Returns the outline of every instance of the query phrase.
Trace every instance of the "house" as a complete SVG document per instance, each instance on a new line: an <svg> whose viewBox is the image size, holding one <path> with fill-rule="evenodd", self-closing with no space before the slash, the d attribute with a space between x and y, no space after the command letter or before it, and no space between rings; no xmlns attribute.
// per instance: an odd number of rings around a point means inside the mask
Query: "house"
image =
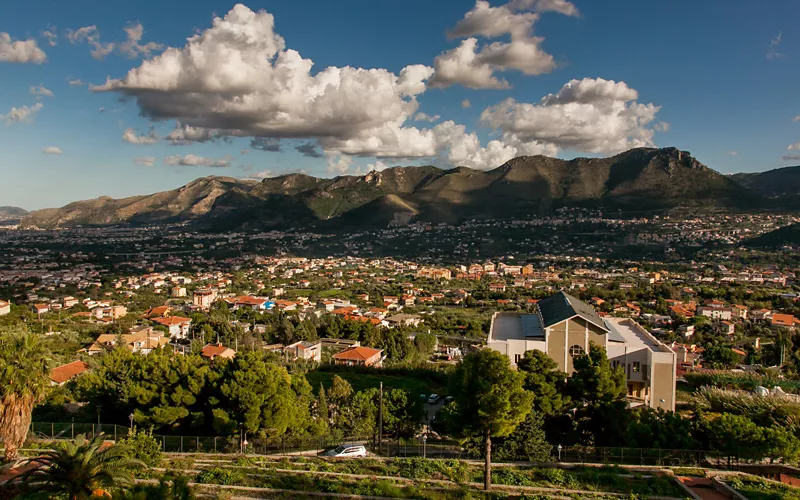
<svg viewBox="0 0 800 500"><path fill-rule="evenodd" d="M321 362L322 342L317 342L302 341L291 344L285 347L284 352L289 356L295 359L312 360L317 362Z"/></svg>
<svg viewBox="0 0 800 500"><path fill-rule="evenodd" d="M407 326L412 326L416 327L422 322L422 318L417 315L401 313L402 314L396 314L384 319L391 326L398 326L402 325Z"/></svg>
<svg viewBox="0 0 800 500"><path fill-rule="evenodd" d="M214 344L209 344L203 347L201 351L201 356L207 359L212 360L216 358L220 358L231 359L235 357L236 352L232 349L224 346L220 343Z"/></svg>
<svg viewBox="0 0 800 500"><path fill-rule="evenodd" d="M89 364L79 360L53 368L50 372L51 385L58 386L64 385L65 383L89 369Z"/></svg>
<svg viewBox="0 0 800 500"><path fill-rule="evenodd" d="M172 308L166 305L150 308L144 312L143 317L148 319L163 318L168 316L172 312Z"/></svg>
<svg viewBox="0 0 800 500"><path fill-rule="evenodd" d="M727 321L721 321L717 326L718 330L722 333L729 336L735 334L735 327L734 323Z"/></svg>
<svg viewBox="0 0 800 500"><path fill-rule="evenodd" d="M275 303L266 298L251 296L241 296L235 298L232 302L232 310L245 309L250 309L256 311L264 311L273 307Z"/></svg>
<svg viewBox="0 0 800 500"><path fill-rule="evenodd" d="M0 316L4 315L9 314L11 309L11 305L10 302L4 300L0 300Z"/></svg>
<svg viewBox="0 0 800 500"><path fill-rule="evenodd" d="M164 336L161 332L154 331L152 327L142 326L138 326L130 329L128 334L124 334L120 336L123 345L132 351L147 354L153 350L162 348L169 343L169 339ZM119 336L113 334L102 334L95 340L93 344L80 351L92 355L99 354L115 347Z"/></svg>
<svg viewBox="0 0 800 500"><path fill-rule="evenodd" d="M50 311L50 307L46 304L45 304L37 303L39 304L34 304L32 307L33 312L39 315L46 313Z"/></svg>
<svg viewBox="0 0 800 500"><path fill-rule="evenodd" d="M62 304L64 308L70 308L78 304L80 302L75 298L70 296L62 299Z"/></svg>
<svg viewBox="0 0 800 500"><path fill-rule="evenodd" d="M753 321L770 321L773 314L771 310L767 309L757 309L750 311L750 316Z"/></svg>
<svg viewBox="0 0 800 500"><path fill-rule="evenodd" d="M535 313L495 312L492 318L487 346L507 356L515 367L526 351L537 350L544 352L556 362L559 370L570 374L574 371L573 359L588 352L591 342L606 349L611 366L622 366L626 379L628 401L631 406L646 406L674 411L676 395L676 354L667 346L659 341L633 319L626 318L600 317L591 306L561 291L540 301Z"/></svg>
<svg viewBox="0 0 800 500"><path fill-rule="evenodd" d="M213 303L217 298L217 294L215 291L208 289L199 289L194 291L193 296L193 305L197 307L202 309L206 309L210 308Z"/></svg>
<svg viewBox="0 0 800 500"><path fill-rule="evenodd" d="M702 316L710 318L714 320L731 320L733 316L732 312L730 308L717 307L716 303L711 306L707 306L697 307L696 313Z"/></svg>
<svg viewBox="0 0 800 500"><path fill-rule="evenodd" d="M92 309L91 313L93 317L99 320L107 319L114 320L121 318L127 315L127 307L119 305L107 307L99 307Z"/></svg>
<svg viewBox="0 0 800 500"><path fill-rule="evenodd" d="M695 332L695 325L681 325L679 328L679 333L685 338L689 338L693 336Z"/></svg>
<svg viewBox="0 0 800 500"><path fill-rule="evenodd" d="M334 363L338 365L359 366L371 366L380 367L382 363L382 350L375 349L367 347L360 346L356 347L349 347L332 356Z"/></svg>
<svg viewBox="0 0 800 500"><path fill-rule="evenodd" d="M791 314L786 314L774 313L771 318L771 326L778 327L785 327L792 328L799 323L797 319Z"/></svg>
<svg viewBox="0 0 800 500"><path fill-rule="evenodd" d="M179 298L186 297L187 295L187 291L185 287L177 286L176 286L171 289L171 297L175 298Z"/></svg>
<svg viewBox="0 0 800 500"><path fill-rule="evenodd" d="M177 338L186 338L189 332L189 328L191 323L191 319L177 316L169 316L171 317L159 318L154 318L153 321L168 328L170 337Z"/></svg>

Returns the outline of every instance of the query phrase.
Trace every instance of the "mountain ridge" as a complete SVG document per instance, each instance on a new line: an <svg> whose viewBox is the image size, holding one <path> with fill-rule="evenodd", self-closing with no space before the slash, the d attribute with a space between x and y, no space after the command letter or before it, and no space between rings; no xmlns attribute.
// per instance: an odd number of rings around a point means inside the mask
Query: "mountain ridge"
<svg viewBox="0 0 800 500"><path fill-rule="evenodd" d="M190 221L210 227L268 228L313 224L325 227L382 225L415 221L452 223L472 218L501 218L543 215L564 206L591 207L625 210L667 210L679 208L744 210L769 207L767 197L727 176L710 169L685 151L671 148L637 148L606 158L579 158L564 160L539 155L516 157L491 170L477 170L463 166L446 169L433 166L395 167L363 174L322 178L296 173L256 181L222 177L203 177L174 190L116 200L104 198L74 202L63 207L37 211L22 219L22 227L41 228Z"/></svg>

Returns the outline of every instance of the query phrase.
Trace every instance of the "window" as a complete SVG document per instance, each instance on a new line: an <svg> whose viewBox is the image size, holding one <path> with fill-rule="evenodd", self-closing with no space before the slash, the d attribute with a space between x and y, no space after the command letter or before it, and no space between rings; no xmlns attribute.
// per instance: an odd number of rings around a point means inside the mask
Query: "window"
<svg viewBox="0 0 800 500"><path fill-rule="evenodd" d="M633 372L636 373L640 372L641 371L641 367L640 362L635 362L634 360L633 365Z"/></svg>
<svg viewBox="0 0 800 500"><path fill-rule="evenodd" d="M519 362L522 356L520 354L516 354L514 358L514 362L515 364L519 364Z"/></svg>
<svg viewBox="0 0 800 500"><path fill-rule="evenodd" d="M570 347L569 352L570 356L574 358L575 357L585 354L585 351L582 346L576 344Z"/></svg>

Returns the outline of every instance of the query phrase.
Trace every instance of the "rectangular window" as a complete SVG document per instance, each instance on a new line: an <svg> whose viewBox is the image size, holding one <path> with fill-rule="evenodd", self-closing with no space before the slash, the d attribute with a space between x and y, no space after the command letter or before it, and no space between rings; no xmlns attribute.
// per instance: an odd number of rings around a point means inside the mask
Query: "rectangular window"
<svg viewBox="0 0 800 500"><path fill-rule="evenodd" d="M516 354L514 358L514 363L517 364L518 364L522 356L520 354Z"/></svg>
<svg viewBox="0 0 800 500"><path fill-rule="evenodd" d="M634 360L633 365L633 372L636 373L640 372L641 371L641 367L640 362L635 362Z"/></svg>

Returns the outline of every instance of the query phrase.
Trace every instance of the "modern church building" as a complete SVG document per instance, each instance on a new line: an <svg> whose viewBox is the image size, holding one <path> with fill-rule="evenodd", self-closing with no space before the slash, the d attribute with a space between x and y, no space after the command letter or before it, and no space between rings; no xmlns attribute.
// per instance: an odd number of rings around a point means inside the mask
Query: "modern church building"
<svg viewBox="0 0 800 500"><path fill-rule="evenodd" d="M559 369L569 374L573 372L573 358L589 351L590 342L605 348L612 366L622 366L627 380L628 400L632 407L644 405L671 411L675 409L676 372L677 356L668 346L660 342L634 320L627 318L601 318L591 306L565 293L561 292L538 302L536 312L531 314L498 312L493 315L487 346L506 355L515 367L526 351L537 350L544 352L558 364Z"/></svg>

